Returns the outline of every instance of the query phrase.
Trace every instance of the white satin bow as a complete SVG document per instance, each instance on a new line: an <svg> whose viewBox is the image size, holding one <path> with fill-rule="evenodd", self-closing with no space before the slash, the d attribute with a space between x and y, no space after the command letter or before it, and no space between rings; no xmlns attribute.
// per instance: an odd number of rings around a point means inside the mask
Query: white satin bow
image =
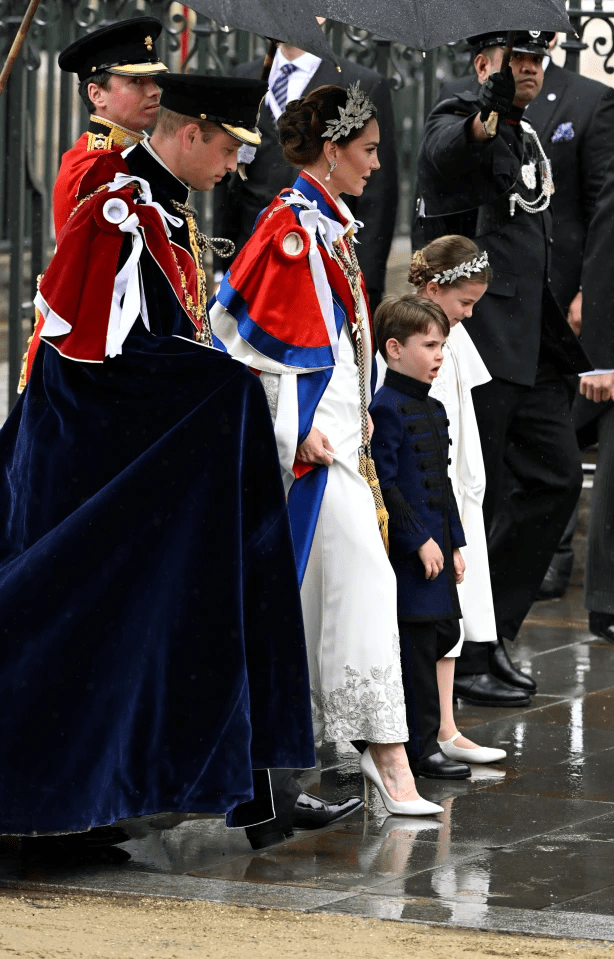
<svg viewBox="0 0 614 959"><path fill-rule="evenodd" d="M148 181L143 178L117 172L115 178L109 186L109 192L115 192L135 182L139 183L142 193L142 199L139 201L145 205L154 207L161 217L167 236L172 235L168 224L177 228L182 225L183 220L169 213L157 202L153 200L151 189Z"/></svg>

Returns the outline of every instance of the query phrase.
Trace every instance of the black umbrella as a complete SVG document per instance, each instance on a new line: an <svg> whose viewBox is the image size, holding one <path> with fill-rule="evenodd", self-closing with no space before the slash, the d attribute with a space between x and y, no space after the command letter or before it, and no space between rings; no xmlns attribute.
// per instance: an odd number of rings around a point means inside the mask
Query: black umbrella
<svg viewBox="0 0 614 959"><path fill-rule="evenodd" d="M187 5L197 12L214 20L220 25L225 25L254 33L273 40L290 44L336 64L337 60L315 18L316 12L313 8L313 0L189 0Z"/></svg>
<svg viewBox="0 0 614 959"><path fill-rule="evenodd" d="M384 0L378 4L370 0L313 0L319 15L368 30L380 37L401 43L420 50L428 50L470 36L490 31L540 30L574 31L558 0Z"/></svg>

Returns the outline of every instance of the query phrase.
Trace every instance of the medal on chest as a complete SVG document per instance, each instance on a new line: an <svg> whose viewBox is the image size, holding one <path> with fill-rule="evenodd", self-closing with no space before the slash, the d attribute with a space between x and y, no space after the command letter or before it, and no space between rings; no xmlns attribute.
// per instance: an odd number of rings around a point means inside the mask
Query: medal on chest
<svg viewBox="0 0 614 959"><path fill-rule="evenodd" d="M531 139L525 145L524 157L527 161L521 164L520 178L527 189L533 191L539 189L540 193L535 199L529 200L522 197L518 192L514 192L509 195L509 213L512 218L515 214L517 204L524 211L531 214L542 213L549 205L551 196L554 191L551 166L537 135L531 126L522 120L521 125L524 135ZM534 153L533 157L529 159L526 154ZM539 183L538 180L538 163L539 165Z"/></svg>
<svg viewBox="0 0 614 959"><path fill-rule="evenodd" d="M531 190L535 189L537 185L536 166L535 160L532 160L527 163L522 165L521 172L522 179L526 187Z"/></svg>

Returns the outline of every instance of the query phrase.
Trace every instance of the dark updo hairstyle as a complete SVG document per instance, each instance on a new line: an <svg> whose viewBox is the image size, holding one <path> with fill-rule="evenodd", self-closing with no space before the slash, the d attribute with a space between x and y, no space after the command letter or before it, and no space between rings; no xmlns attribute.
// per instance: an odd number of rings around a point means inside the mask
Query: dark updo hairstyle
<svg viewBox="0 0 614 959"><path fill-rule="evenodd" d="M427 284L435 275L454 268L472 260L481 257L482 253L473 241L462 235L447 235L431 241L427 246L413 254L409 269L408 280L418 289ZM466 282L483 283L489 284L492 279L492 271L489 265L478 272L472 273L470 277L462 276L455 280L440 285L446 288L455 288Z"/></svg>
<svg viewBox="0 0 614 959"><path fill-rule="evenodd" d="M323 135L327 128L327 121L340 119L339 108L347 105L348 93L347 89L334 85L324 85L313 90L304 98L288 102L284 111L278 121L279 138L286 161L293 166L300 168L311 165L317 161L322 152L326 139ZM343 136L334 141L341 146L345 146L364 132L365 123L362 127L354 127L347 136ZM374 106L369 120L376 117L376 110Z"/></svg>

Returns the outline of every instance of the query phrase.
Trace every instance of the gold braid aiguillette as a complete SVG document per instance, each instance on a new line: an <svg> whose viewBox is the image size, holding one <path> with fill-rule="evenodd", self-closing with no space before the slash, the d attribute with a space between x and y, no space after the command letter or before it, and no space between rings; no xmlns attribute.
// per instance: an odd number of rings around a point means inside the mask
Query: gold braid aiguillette
<svg viewBox="0 0 614 959"><path fill-rule="evenodd" d="M198 229L196 221L197 212L186 203L181 203L176 200L170 200L175 209L185 217L188 228L191 252L195 262L197 279L197 302L194 307L194 312L201 325L196 337L198 341L213 347L212 333L206 306L207 302L206 277L203 256L206 249L211 249L213 253L223 258L233 256L235 246L232 241L222 238L209 238ZM186 301L189 309L192 309L192 300L186 289Z"/></svg>

